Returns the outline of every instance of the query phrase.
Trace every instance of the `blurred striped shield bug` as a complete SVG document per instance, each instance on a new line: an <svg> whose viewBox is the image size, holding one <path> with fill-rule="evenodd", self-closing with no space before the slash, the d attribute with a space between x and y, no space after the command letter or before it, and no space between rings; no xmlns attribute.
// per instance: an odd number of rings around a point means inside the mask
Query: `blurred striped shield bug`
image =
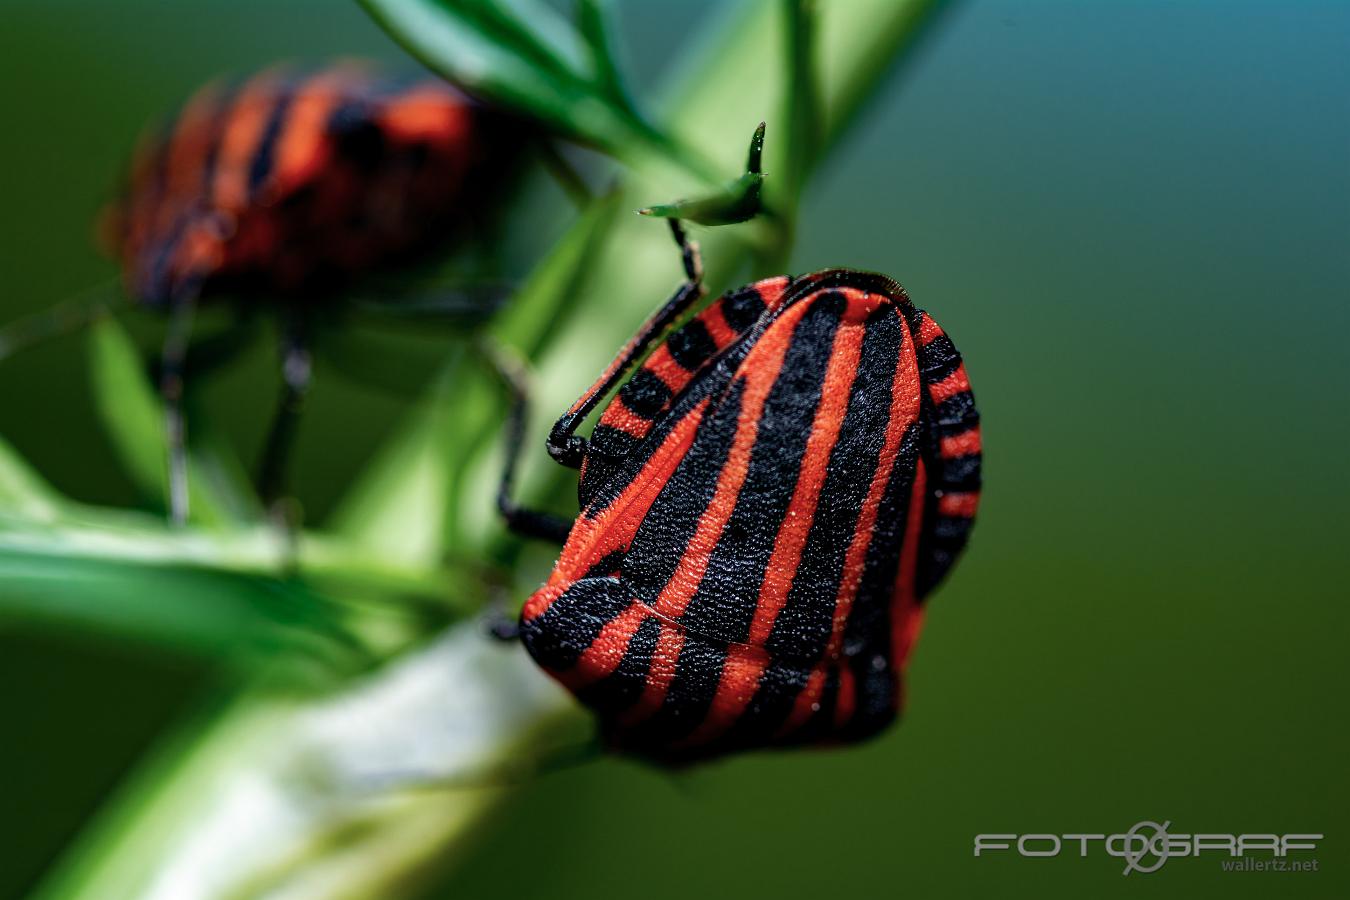
<svg viewBox="0 0 1350 900"><path fill-rule="evenodd" d="M514 120L433 77L386 77L355 61L301 73L274 68L232 83L214 82L195 93L168 123L147 135L135 156L123 193L105 222L106 239L122 263L127 291L140 303L160 309L174 308L186 297L203 298L231 294L253 298L324 299L349 284L349 277L402 261L474 223L474 210L494 197L495 176L507 166L517 136Z"/></svg>
<svg viewBox="0 0 1350 900"><path fill-rule="evenodd" d="M259 493L270 503L282 494L285 458L311 371L309 341L317 315L360 276L401 264L480 226L481 213L495 196L522 143L513 119L432 77L390 78L350 61L302 74L273 69L232 84L215 83L198 91L166 126L141 143L123 195L106 219L106 238L123 265L125 287L134 300L171 317L159 371L171 444L170 493L174 517L186 516L186 469L182 458L181 385L192 312L196 302L226 295L249 304L270 303L281 317L283 393L265 449L259 477Z"/></svg>
<svg viewBox="0 0 1350 900"><path fill-rule="evenodd" d="M672 764L763 747L850 742L874 735L894 719L902 706L905 666L923 621L924 603L965 546L979 501L981 456L979 421L962 356L934 319L914 306L899 283L878 274L841 269L766 279L729 292L671 331L703 293L697 250L675 218L670 226L682 250L687 280L552 428L547 449L558 462L579 468L579 515L572 524L516 507L509 496L514 456L510 456L499 502L510 523L526 533L565 541L552 576L523 606L518 628L528 653L598 715L604 738L615 748ZM579 425L617 387L587 441L574 434ZM513 434L519 437L524 394L518 394Z"/></svg>
<svg viewBox="0 0 1350 900"><path fill-rule="evenodd" d="M181 403L194 311L205 302L229 302L243 318L263 310L279 319L282 392L263 453L258 479L260 496L270 504L283 494L285 461L311 374L310 347L317 324L335 313L339 296L348 300L370 274L402 268L461 238L481 236L506 183L535 134L522 119L473 99L433 76L393 77L351 60L308 71L273 68L242 79L214 82L198 90L163 124L147 133L134 155L123 189L101 222L105 245L121 264L124 289L131 302L168 317L159 370L169 450L169 499L174 520L186 519L188 494ZM459 297L381 298L363 308L388 315L474 313L475 299L461 292ZM86 315L58 309L12 326L0 339L0 353L78 324Z"/></svg>

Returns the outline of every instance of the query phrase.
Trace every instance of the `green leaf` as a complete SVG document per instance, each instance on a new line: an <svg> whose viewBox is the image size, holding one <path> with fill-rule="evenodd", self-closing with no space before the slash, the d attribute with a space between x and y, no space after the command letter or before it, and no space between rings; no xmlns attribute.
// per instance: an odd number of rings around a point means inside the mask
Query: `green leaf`
<svg viewBox="0 0 1350 900"><path fill-rule="evenodd" d="M331 583L368 596L417 594L443 596L465 573L400 566L398 562L328 535L304 532L289 537L268 524L223 532L175 528L156 516L144 513L72 506L62 517L48 524L0 514L0 550L6 549L138 565L177 566L284 580L298 577L317 583Z"/></svg>
<svg viewBox="0 0 1350 900"><path fill-rule="evenodd" d="M817 0L784 0L788 74L786 98L787 139L783 141L782 166L783 177L782 192L789 216L793 212L808 170L819 156L824 112L821 108L816 63L816 38Z"/></svg>
<svg viewBox="0 0 1350 900"><path fill-rule="evenodd" d="M583 79L594 80L593 71L587 69L587 60L578 35L567 20L552 6L540 0L436 0L449 13L475 22L479 29L544 68L559 74L578 73Z"/></svg>
<svg viewBox="0 0 1350 900"><path fill-rule="evenodd" d="M133 342L114 318L104 316L90 329L91 374L95 405L122 466L144 494L166 509L167 455L162 402L146 375L143 361ZM236 468L222 442L198 438L189 422L189 496L192 522L210 525L256 521L261 507L238 476Z"/></svg>
<svg viewBox="0 0 1350 900"><path fill-rule="evenodd" d="M747 172L718 191L698 198L681 200L668 204L656 205L638 210L640 215L686 220L704 225L725 225L746 222L763 211L761 196L765 176L761 169L766 124L761 122L752 136L747 163Z"/></svg>
<svg viewBox="0 0 1350 900"><path fill-rule="evenodd" d="M303 532L290 540L268 524L219 532L169 526L162 517L146 513L81 506L55 497L46 518L36 519L23 507L0 510L0 620L59 625L111 637L132 638L188 653L228 653L229 646L302 648L316 642L328 648L349 644L347 623L371 624L377 631L362 632L368 644L406 644L409 627L446 619L482 605L465 571L414 569L326 536Z"/></svg>
<svg viewBox="0 0 1350 900"><path fill-rule="evenodd" d="M495 0L359 0L364 8L390 35L425 65L475 95L521 113L567 137L587 143L613 155L658 154L694 167L699 164L638 116L631 107L617 98L606 69L567 58L559 48L583 43L573 27L542 4L515 2L522 12Z"/></svg>
<svg viewBox="0 0 1350 900"><path fill-rule="evenodd" d="M190 430L188 434L189 486L191 502L201 506L200 517L194 508L192 515L204 524L223 522L238 526L266 521L265 511L252 483L250 475L234 449L212 421L199 419L189 423Z"/></svg>
<svg viewBox="0 0 1350 900"><path fill-rule="evenodd" d="M634 105L624 85L622 76L618 69L613 45L612 4L606 0L581 0L578 4L578 27L590 50L598 84L606 96L622 108L633 111Z"/></svg>
<svg viewBox="0 0 1350 900"><path fill-rule="evenodd" d="M0 622L89 633L106 639L147 643L177 653L239 662L259 659L258 653L304 649L334 661L333 653L339 644L327 643L321 636L335 634L325 603L299 585L201 569L128 563L0 547L0 581L6 586L0 597Z"/></svg>
<svg viewBox="0 0 1350 900"><path fill-rule="evenodd" d="M599 254L611 231L620 208L621 196L618 192L611 192L596 199L580 218L537 266L527 282L492 324L490 331L494 338L510 345L527 356L535 353L568 310L579 302L591 263Z"/></svg>
<svg viewBox="0 0 1350 900"><path fill-rule="evenodd" d="M161 402L150 391L139 354L124 330L111 317L104 317L92 327L90 333L94 397L100 416L123 466L138 487L148 496L162 500L165 488L165 457L163 411Z"/></svg>
<svg viewBox="0 0 1350 900"><path fill-rule="evenodd" d="M456 412L468 365L462 348L438 377L395 436L382 449L348 493L328 523L333 531L391 560L411 566L436 566L446 550L446 525L452 499L451 471L465 450L457 444Z"/></svg>

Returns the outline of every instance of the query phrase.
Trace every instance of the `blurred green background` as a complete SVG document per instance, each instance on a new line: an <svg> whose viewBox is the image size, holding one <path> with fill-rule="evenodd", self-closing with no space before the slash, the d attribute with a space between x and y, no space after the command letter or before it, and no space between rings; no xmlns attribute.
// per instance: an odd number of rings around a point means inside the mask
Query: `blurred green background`
<svg viewBox="0 0 1350 900"><path fill-rule="evenodd" d="M1350 3L1000 2L967 2L942 16L919 52L893 76L809 190L794 271L841 264L893 273L946 326L966 354L984 415L988 490L969 556L936 599L912 669L907 720L879 741L854 750L747 757L675 776L612 760L550 775L519 793L437 895L538 897L849 896L1093 895L1345 896L1350 836L1346 536L1350 297ZM92 247L91 223L140 127L210 76L283 59L401 55L351 2L5 0L0 41L1 320L42 307L113 273ZM206 678L194 663L0 621L0 787L0 897L22 894ZM34 350L0 365L0 432L66 493L96 503L132 501L94 417L79 337ZM1319 873L1221 873L1217 858L1171 861L1159 874L1122 876L1116 859L971 857L976 832L1120 832L1142 819L1172 822L1174 832L1324 832ZM298 454L298 489L314 513L327 509L403 404L321 371ZM640 86L653 83L710 4L624 0L626 58ZM244 399L274 389L270 348L264 346L208 388L202 402L245 449L257 445L263 424ZM555 235L572 213L545 196L537 234Z"/></svg>

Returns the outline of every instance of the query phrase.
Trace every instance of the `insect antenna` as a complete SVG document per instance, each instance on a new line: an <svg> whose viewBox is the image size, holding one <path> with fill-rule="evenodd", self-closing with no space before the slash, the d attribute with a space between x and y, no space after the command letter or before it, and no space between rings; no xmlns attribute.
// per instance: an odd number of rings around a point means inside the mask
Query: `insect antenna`
<svg viewBox="0 0 1350 900"><path fill-rule="evenodd" d="M0 329L0 361L32 346L66 335L85 326L112 308L121 299L114 279L84 290L65 300L12 322Z"/></svg>

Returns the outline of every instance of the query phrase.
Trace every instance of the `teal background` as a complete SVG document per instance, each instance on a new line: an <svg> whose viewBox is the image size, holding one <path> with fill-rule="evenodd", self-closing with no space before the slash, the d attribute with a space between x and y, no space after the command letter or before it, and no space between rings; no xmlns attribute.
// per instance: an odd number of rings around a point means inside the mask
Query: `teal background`
<svg viewBox="0 0 1350 900"><path fill-rule="evenodd" d="M907 721L872 745L843 751L747 757L676 776L606 760L548 776L516 796L462 867L433 895L539 897L1130 895L1344 896L1350 888L1345 525L1350 255L1350 3L990 2L955 7L879 95L810 189L794 270L843 265L888 271L941 320L966 355L985 420L988 492L969 555L935 599L911 672ZM397 58L397 52L351 3L5 1L0 39L1 319L39 308L113 273L91 246L91 221L140 127L210 76L271 62L349 53ZM192 663L0 621L0 788L0 897L22 893L206 676ZM0 364L0 431L66 493L117 504L133 499L93 418L80 339L71 337ZM1324 832L1319 873L1221 873L1217 859L1173 860L1158 874L1122 878L1116 859L972 857L976 832L1122 832L1139 820L1171 821L1174 832ZM398 415L400 402L321 373L300 451L299 490L320 513ZM707 5L622 3L632 66L648 84ZM257 444L262 424L242 399L273 389L271 354L263 346L208 390L204 403L245 449Z"/></svg>

